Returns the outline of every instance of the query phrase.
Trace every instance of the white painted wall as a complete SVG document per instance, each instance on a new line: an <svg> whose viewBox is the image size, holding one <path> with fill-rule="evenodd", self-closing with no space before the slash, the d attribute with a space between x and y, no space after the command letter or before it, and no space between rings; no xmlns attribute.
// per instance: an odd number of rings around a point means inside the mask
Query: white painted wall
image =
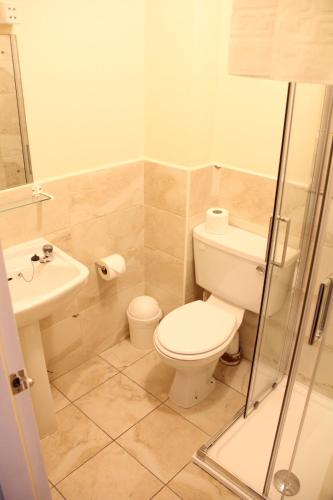
<svg viewBox="0 0 333 500"><path fill-rule="evenodd" d="M34 174L35 180L143 157L144 98L143 94L144 24L144 0L100 0L93 2L86 0L20 0L23 23L14 29L17 35Z"/></svg>
<svg viewBox="0 0 333 500"><path fill-rule="evenodd" d="M277 172L282 132L287 83L253 78L234 77L228 74L228 48L231 12L231 0L99 0L95 4L87 0L18 0L22 10L22 24L15 28L18 40L34 175L38 180L143 157L190 167L215 162L272 176ZM314 86L307 86L298 95L294 122L291 181L306 182L311 164L321 107L322 91Z"/></svg>

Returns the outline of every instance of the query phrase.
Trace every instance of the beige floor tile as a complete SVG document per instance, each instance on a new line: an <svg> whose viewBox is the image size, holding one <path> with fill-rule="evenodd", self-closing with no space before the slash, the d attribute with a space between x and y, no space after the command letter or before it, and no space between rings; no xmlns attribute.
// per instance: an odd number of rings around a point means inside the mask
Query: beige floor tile
<svg viewBox="0 0 333 500"><path fill-rule="evenodd" d="M179 500L180 497L173 492L167 487L164 487L158 494L154 496L152 500Z"/></svg>
<svg viewBox="0 0 333 500"><path fill-rule="evenodd" d="M145 466L164 482L169 481L186 463L190 461L193 453L206 441L208 436L169 408L163 405L155 410L119 438L117 441Z"/></svg>
<svg viewBox="0 0 333 500"><path fill-rule="evenodd" d="M52 500L64 500L64 497L54 488L52 488L51 491L51 496Z"/></svg>
<svg viewBox="0 0 333 500"><path fill-rule="evenodd" d="M90 418L106 432L114 438L119 436L160 404L160 401L145 391L139 386L123 374L117 374L106 382L76 401L76 405Z"/></svg>
<svg viewBox="0 0 333 500"><path fill-rule="evenodd" d="M126 369L124 371L125 374L155 396L162 401L164 401L168 398L168 394L174 375L174 370L164 364L156 352L155 350Z"/></svg>
<svg viewBox="0 0 333 500"><path fill-rule="evenodd" d="M51 482L55 484L95 454L105 446L111 442L111 438L102 431L76 408L72 404L61 410L57 414L57 424L58 428L55 433L42 439L41 443L48 476Z"/></svg>
<svg viewBox="0 0 333 500"><path fill-rule="evenodd" d="M70 404L70 401L60 392L52 385L51 386L51 392L53 400L55 413L56 412L57 412L65 407Z"/></svg>
<svg viewBox="0 0 333 500"><path fill-rule="evenodd" d="M126 500L130 499L143 500L151 498L161 487L161 482L143 467L115 442L111 444L61 482L58 487L67 500Z"/></svg>
<svg viewBox="0 0 333 500"><path fill-rule="evenodd" d="M144 350L135 348L127 337L119 343L100 354L100 356L108 362L119 370L122 370L141 358L151 351L153 349Z"/></svg>
<svg viewBox="0 0 333 500"><path fill-rule="evenodd" d="M190 408L185 409L178 406L169 399L166 403L167 405L182 415L204 431L211 435L215 433L232 420L232 418L243 405L245 402L245 396L234 390L230 387L220 382L217 381L213 392L204 400L200 403Z"/></svg>
<svg viewBox="0 0 333 500"><path fill-rule="evenodd" d="M62 376L53 381L54 386L60 390L64 394L72 401L73 401L104 382L117 373L117 370L109 365L106 361L97 356L84 363Z"/></svg>
<svg viewBox="0 0 333 500"><path fill-rule="evenodd" d="M169 487L184 500L222 500L220 499L229 500L235 500L239 498L211 476L196 465L192 463L184 468L169 484Z"/></svg>
<svg viewBox="0 0 333 500"><path fill-rule="evenodd" d="M251 369L251 363L246 359L242 359L241 363L236 366L228 366L218 362L215 372L215 377L222 382L245 395L247 394L250 375Z"/></svg>

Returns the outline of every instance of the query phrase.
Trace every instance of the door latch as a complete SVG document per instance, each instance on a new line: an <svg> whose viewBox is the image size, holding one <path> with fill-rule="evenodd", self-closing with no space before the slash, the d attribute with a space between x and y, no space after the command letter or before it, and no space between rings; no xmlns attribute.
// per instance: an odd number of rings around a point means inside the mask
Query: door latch
<svg viewBox="0 0 333 500"><path fill-rule="evenodd" d="M25 371L26 370L22 369L15 373L10 374L10 383L12 390L12 392L14 395L19 393L25 390L34 385L34 380L26 375Z"/></svg>

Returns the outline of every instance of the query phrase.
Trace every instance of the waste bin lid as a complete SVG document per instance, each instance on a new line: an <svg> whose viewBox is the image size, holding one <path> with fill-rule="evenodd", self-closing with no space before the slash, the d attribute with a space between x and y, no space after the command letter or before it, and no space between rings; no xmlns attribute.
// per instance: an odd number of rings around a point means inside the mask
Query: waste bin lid
<svg viewBox="0 0 333 500"><path fill-rule="evenodd" d="M134 317L138 319L151 319L155 317L159 314L161 310L157 301L157 300L152 297L144 295L145 296L139 296L132 300L129 305L128 310L129 314Z"/></svg>

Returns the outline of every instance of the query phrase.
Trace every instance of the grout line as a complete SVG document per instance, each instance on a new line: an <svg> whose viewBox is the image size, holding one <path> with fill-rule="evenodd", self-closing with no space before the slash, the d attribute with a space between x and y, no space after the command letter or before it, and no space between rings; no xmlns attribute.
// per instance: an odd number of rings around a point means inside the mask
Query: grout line
<svg viewBox="0 0 333 500"><path fill-rule="evenodd" d="M154 394L150 391L145 388L140 382L132 378L131 377L131 376L123 372L122 373L133 382L137 384L137 385L143 389L148 393L153 396L159 401L162 403L163 403L169 398L167 398L164 400L160 399L162 398Z"/></svg>
<svg viewBox="0 0 333 500"><path fill-rule="evenodd" d="M181 497L171 489L168 485L168 483L167 483L163 485L162 488L151 497L150 498L149 500L152 500L156 498L163 490L168 489L178 498L182 500L185 500Z"/></svg>
<svg viewBox="0 0 333 500"><path fill-rule="evenodd" d="M214 376L215 380L220 383L226 386L241 395L245 397L247 393L245 393L245 394L231 385L224 381L219 379Z"/></svg>
<svg viewBox="0 0 333 500"><path fill-rule="evenodd" d="M176 212L173 212L168 209L146 203L145 206L145 207L161 212L166 212L171 215L178 218L179 219L184 219L186 216L186 211L185 214L181 214Z"/></svg>
<svg viewBox="0 0 333 500"><path fill-rule="evenodd" d="M63 229L67 227L71 229L86 223L91 222L98 219L99 220L102 218L108 218L114 216L115 213L121 213L133 211L137 211L139 207L140 208L144 209L144 205L141 203L135 203L130 205L115 209L100 215L90 215L86 218L83 219L78 222L74 222L74 224L70 219L69 224L65 225ZM53 233L49 233L47 234L51 234Z"/></svg>
<svg viewBox="0 0 333 500"><path fill-rule="evenodd" d="M61 497L62 498L65 500L67 500L65 496L56 488L56 485L55 487L54 485L53 490L54 488Z"/></svg>
<svg viewBox="0 0 333 500"><path fill-rule="evenodd" d="M90 392L106 382L112 378L119 373L120 373L118 369L116 372L116 373L113 374L105 380L103 380L103 382L98 383L98 384L79 396L74 398L75 399L70 399L68 395L67 395L61 390L52 383L53 381L51 383L70 403L73 403L82 397L86 395ZM68 372L66 373L71 373L69 372Z"/></svg>
<svg viewBox="0 0 333 500"><path fill-rule="evenodd" d="M100 357L99 354L93 354L93 355L81 363L65 372L58 376L52 379L49 379L50 384L53 384L54 386L53 382L64 376L68 374L72 371L93 360L94 358L99 357ZM117 368L116 368L108 362L102 358L108 365L110 365L115 369L117 370Z"/></svg>
<svg viewBox="0 0 333 500"><path fill-rule="evenodd" d="M161 211L166 212L171 215L181 218L185 218L186 217L186 213L183 214L175 211L173 211L167 208L163 208L159 206L151 204L152 203L145 202L144 207L150 208Z"/></svg>
<svg viewBox="0 0 333 500"><path fill-rule="evenodd" d="M114 437L114 441L118 442L118 438L119 439L125 434L129 431L133 429L133 428L156 410L160 408L163 404L164 403L161 403L159 404L148 412L147 414L142 417L127 429L120 434L115 438ZM119 442L118 444L120 444Z"/></svg>
<svg viewBox="0 0 333 500"><path fill-rule="evenodd" d="M117 371L118 372L114 374L102 382L90 389L89 390L78 397L72 400L71 403L74 404L82 398L86 396L93 391L97 389L108 382L115 377L121 373Z"/></svg>
<svg viewBox="0 0 333 500"><path fill-rule="evenodd" d="M188 253L188 241L189 237L188 236L190 221L190 209L191 187L191 172L192 171L188 170L186 180L186 198L185 203L186 201L185 218L184 244L183 265L183 286L182 290L183 298L183 304L187 303L186 302L187 277L187 273Z"/></svg>
<svg viewBox="0 0 333 500"><path fill-rule="evenodd" d="M177 257L172 254L160 249L156 247L152 247L146 244L145 247L155 252L158 252L163 254L174 259L175 259L181 263L183 263L185 259ZM170 293L174 293L176 292L172 292Z"/></svg>
<svg viewBox="0 0 333 500"><path fill-rule="evenodd" d="M129 339L131 337L127 337L121 341L110 348L107 349L98 355L99 356L105 361L110 364L110 365L116 369L121 373L128 368L144 358L146 356L150 354L156 350L154 348L149 351L150 352L145 353L139 358L132 362L126 366L122 368L118 368L111 364L109 361L102 357L101 356L106 350L111 349L116 346L120 343L127 338Z"/></svg>
<svg viewBox="0 0 333 500"><path fill-rule="evenodd" d="M55 483L55 487L57 488L60 483L66 479L72 474L80 468L87 463L97 455L109 446L114 442L114 440L110 442L109 442L90 457L86 459L86 460L76 467L62 478L62 479Z"/></svg>
<svg viewBox="0 0 333 500"><path fill-rule="evenodd" d="M212 434L203 429L197 424L192 421L188 418L172 407L171 407L166 404L166 403L171 400L168 398L163 404L165 407L172 411L177 415L197 429L204 433L205 434L209 437L216 433L215 432Z"/></svg>
<svg viewBox="0 0 333 500"><path fill-rule="evenodd" d="M192 463L192 459L184 465L171 479L167 482L167 486L175 493L173 490L169 485L174 478L175 480L175 477L183 471L186 467Z"/></svg>
<svg viewBox="0 0 333 500"><path fill-rule="evenodd" d="M114 442L124 451L132 458L142 467L153 476L161 482L163 486L162 486L161 490L167 484L153 472L145 465L141 462L128 450L120 443L116 440Z"/></svg>
<svg viewBox="0 0 333 500"><path fill-rule="evenodd" d="M130 381L136 385L141 389L154 398L162 404L165 402L166 401L164 401L150 391L148 390L137 381L133 379L125 373L123 372L121 372L122 375L126 377Z"/></svg>

